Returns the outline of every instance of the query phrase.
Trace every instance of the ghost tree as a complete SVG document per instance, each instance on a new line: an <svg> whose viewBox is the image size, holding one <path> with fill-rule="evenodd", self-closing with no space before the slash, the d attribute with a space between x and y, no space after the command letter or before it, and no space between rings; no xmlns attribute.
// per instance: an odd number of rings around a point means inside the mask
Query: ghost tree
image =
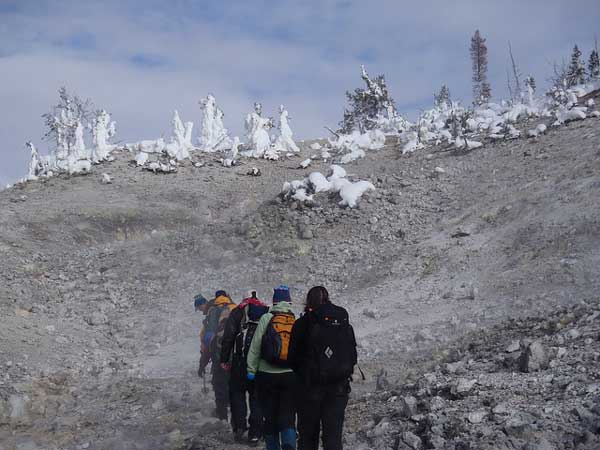
<svg viewBox="0 0 600 450"><path fill-rule="evenodd" d="M273 125L272 118L266 118L262 117L262 105L257 102L254 105L254 111L247 115L245 121L245 128L250 148L244 153L248 156L258 158L262 158L269 151L271 144L268 131Z"/></svg>
<svg viewBox="0 0 600 450"><path fill-rule="evenodd" d="M30 151L30 160L28 170L28 175L27 180L36 180L40 174L42 174L43 170L43 166L38 152L36 148L31 141L26 142L26 146Z"/></svg>
<svg viewBox="0 0 600 450"><path fill-rule="evenodd" d="M96 110L92 123L92 136L93 140L92 155L92 161L95 163L105 160L110 156L110 152L114 149L114 145L109 144L109 140L116 134L116 123L112 121L109 113L104 110Z"/></svg>
<svg viewBox="0 0 600 450"><path fill-rule="evenodd" d="M293 139L293 133L289 125L289 119L288 112L283 105L280 105L279 110L280 115L279 124L279 135L276 140L274 145L275 151L288 152L299 152L300 150L296 144Z"/></svg>
<svg viewBox="0 0 600 450"><path fill-rule="evenodd" d="M451 96L449 88L445 84L441 86L439 93L434 93L434 103L436 107L441 108L445 107L447 108L451 106Z"/></svg>
<svg viewBox="0 0 600 450"><path fill-rule="evenodd" d="M356 129L362 133L366 131L377 127L378 119L382 116L386 115L390 109L394 111L394 101L389 95L384 75L379 75L373 79L370 78L366 71L364 66L361 66L361 77L366 85L366 89L358 88L351 92L347 91L346 95L349 105L344 111L344 115L343 119L340 123L339 133L349 134Z"/></svg>
<svg viewBox="0 0 600 450"><path fill-rule="evenodd" d="M529 76L525 78L525 84L527 89L528 101L529 106L534 106L534 99L536 88L536 84L535 80L533 76Z"/></svg>
<svg viewBox="0 0 600 450"><path fill-rule="evenodd" d="M483 38L477 29L471 40L470 52L472 63L472 67L473 73L472 77L473 87L473 103L476 105L480 105L487 102L491 97L491 87L487 80L487 64L488 66L486 39Z"/></svg>
<svg viewBox="0 0 600 450"><path fill-rule="evenodd" d="M198 141L201 150L207 152L214 152L226 149L230 147L231 141L228 134L228 130L224 126L223 119L224 115L223 111L216 105L216 101L214 95L208 94L207 97L199 102L202 110L202 124Z"/></svg>
<svg viewBox="0 0 600 450"><path fill-rule="evenodd" d="M43 115L48 130L44 136L44 138L53 142L54 146L51 157L53 166L59 170L67 170L71 172L79 166L78 161L83 160L89 161L89 156L86 151L83 134L84 130L84 123L88 123L89 112L92 104L89 100L82 100L75 95L69 95L65 87L59 89L59 102L52 111Z"/></svg>
<svg viewBox="0 0 600 450"><path fill-rule="evenodd" d="M188 121L184 125L177 111L175 109L172 121L172 135L169 143L164 147L170 157L174 158L179 161L190 157L189 151L193 149L192 142L191 144L193 123Z"/></svg>

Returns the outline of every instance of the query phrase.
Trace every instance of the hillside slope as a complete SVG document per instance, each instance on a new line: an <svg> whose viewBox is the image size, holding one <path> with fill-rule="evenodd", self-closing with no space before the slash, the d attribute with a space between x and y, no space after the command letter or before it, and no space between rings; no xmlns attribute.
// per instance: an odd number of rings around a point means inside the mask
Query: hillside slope
<svg viewBox="0 0 600 450"><path fill-rule="evenodd" d="M315 160L309 169L297 169L299 162L312 153L306 146L299 157L277 161L246 161L246 165L223 169L211 155L199 155L195 160L207 163L198 169L188 162L175 174L157 175L135 168L128 153L117 154L117 161L97 166L91 175L31 182L0 193L0 321L0 441L5 448L190 448L199 438L203 448L236 448L210 418L210 401L200 393L201 383L194 375L197 361L197 334L201 318L193 314L192 295L224 288L237 300L251 287L267 299L274 284L289 283L299 312L306 290L317 283L327 286L335 301L349 308L360 339L361 357L370 381L357 387L357 396L371 389L374 375L387 368L389 383L402 382L408 356L451 345L450 341L462 334L521 316L544 316L560 307L597 300L600 285L600 121L591 119L553 130L539 138L490 144L468 153L439 146L404 157L393 143L346 167L355 178L369 180L378 188L364 197L358 209L344 209L323 193L312 207L283 203L278 198L283 182L301 178L314 169L327 173L329 165ZM245 175L251 165L261 169L260 177ZM101 184L103 171L113 176L113 184Z"/></svg>

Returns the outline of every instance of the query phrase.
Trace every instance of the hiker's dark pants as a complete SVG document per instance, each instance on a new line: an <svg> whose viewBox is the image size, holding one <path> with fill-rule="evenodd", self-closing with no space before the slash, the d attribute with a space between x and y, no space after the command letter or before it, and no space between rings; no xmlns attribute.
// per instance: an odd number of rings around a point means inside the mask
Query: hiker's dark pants
<svg viewBox="0 0 600 450"><path fill-rule="evenodd" d="M215 397L216 409L216 414L219 419L223 420L227 420L228 416L229 398L229 372L224 370L219 363L212 363L211 369L212 377L211 381Z"/></svg>
<svg viewBox="0 0 600 450"><path fill-rule="evenodd" d="M348 381L326 386L303 386L299 396L298 427L299 437L298 450L319 450L319 434L322 429L323 450L342 450L342 434L345 411L348 401L350 389Z"/></svg>
<svg viewBox="0 0 600 450"><path fill-rule="evenodd" d="M241 376L236 375L232 375L229 384L229 391L233 430L246 430L249 423L249 436L260 437L262 434L264 418L256 393L256 388L255 383L247 380ZM250 413L248 418L248 405Z"/></svg>
<svg viewBox="0 0 600 450"><path fill-rule="evenodd" d="M295 429L296 423L296 410L297 382L296 376L293 372L279 373L275 373L257 372L256 379L258 394L258 399L263 410L265 420L264 431L264 435L276 435L283 430L290 428Z"/></svg>

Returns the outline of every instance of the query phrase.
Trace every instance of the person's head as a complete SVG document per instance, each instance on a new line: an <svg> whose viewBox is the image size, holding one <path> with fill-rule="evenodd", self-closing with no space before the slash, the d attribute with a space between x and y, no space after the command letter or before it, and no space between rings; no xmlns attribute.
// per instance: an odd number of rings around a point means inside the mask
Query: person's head
<svg viewBox="0 0 600 450"><path fill-rule="evenodd" d="M309 290L307 295L306 302L306 310L312 310L316 309L324 304L329 303L329 296L328 292L326 288L322 286L315 286Z"/></svg>
<svg viewBox="0 0 600 450"><path fill-rule="evenodd" d="M217 290L215 293L215 299L224 296L222 297L227 297L227 295L226 291L222 290Z"/></svg>
<svg viewBox="0 0 600 450"><path fill-rule="evenodd" d="M201 294L199 294L194 297L194 303L195 311L201 311L202 313L206 313L206 310L208 303L207 299Z"/></svg>
<svg viewBox="0 0 600 450"><path fill-rule="evenodd" d="M283 301L287 302L291 302L291 298L290 294L289 287L285 285L279 285L278 287L274 288L274 291L272 300L274 305L278 303Z"/></svg>

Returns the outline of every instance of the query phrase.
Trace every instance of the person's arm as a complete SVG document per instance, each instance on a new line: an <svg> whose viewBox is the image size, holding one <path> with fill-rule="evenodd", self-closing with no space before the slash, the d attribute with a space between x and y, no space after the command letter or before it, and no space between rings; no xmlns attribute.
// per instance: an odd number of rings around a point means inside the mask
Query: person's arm
<svg viewBox="0 0 600 450"><path fill-rule="evenodd" d="M307 332L308 317L305 315L295 321L292 329L289 346L288 355L288 361L292 370L296 373L300 373L302 364L306 350L306 345L305 343Z"/></svg>
<svg viewBox="0 0 600 450"><path fill-rule="evenodd" d="M260 359L262 341L266 328L272 317L272 314L266 313L260 319L254 334L248 351L247 360L247 372L250 374L256 374L258 367Z"/></svg>
<svg viewBox="0 0 600 450"><path fill-rule="evenodd" d="M240 332L241 320L242 320L244 311L240 308L236 308L230 314L225 324L221 346L220 362L223 364L229 363L236 338Z"/></svg>

